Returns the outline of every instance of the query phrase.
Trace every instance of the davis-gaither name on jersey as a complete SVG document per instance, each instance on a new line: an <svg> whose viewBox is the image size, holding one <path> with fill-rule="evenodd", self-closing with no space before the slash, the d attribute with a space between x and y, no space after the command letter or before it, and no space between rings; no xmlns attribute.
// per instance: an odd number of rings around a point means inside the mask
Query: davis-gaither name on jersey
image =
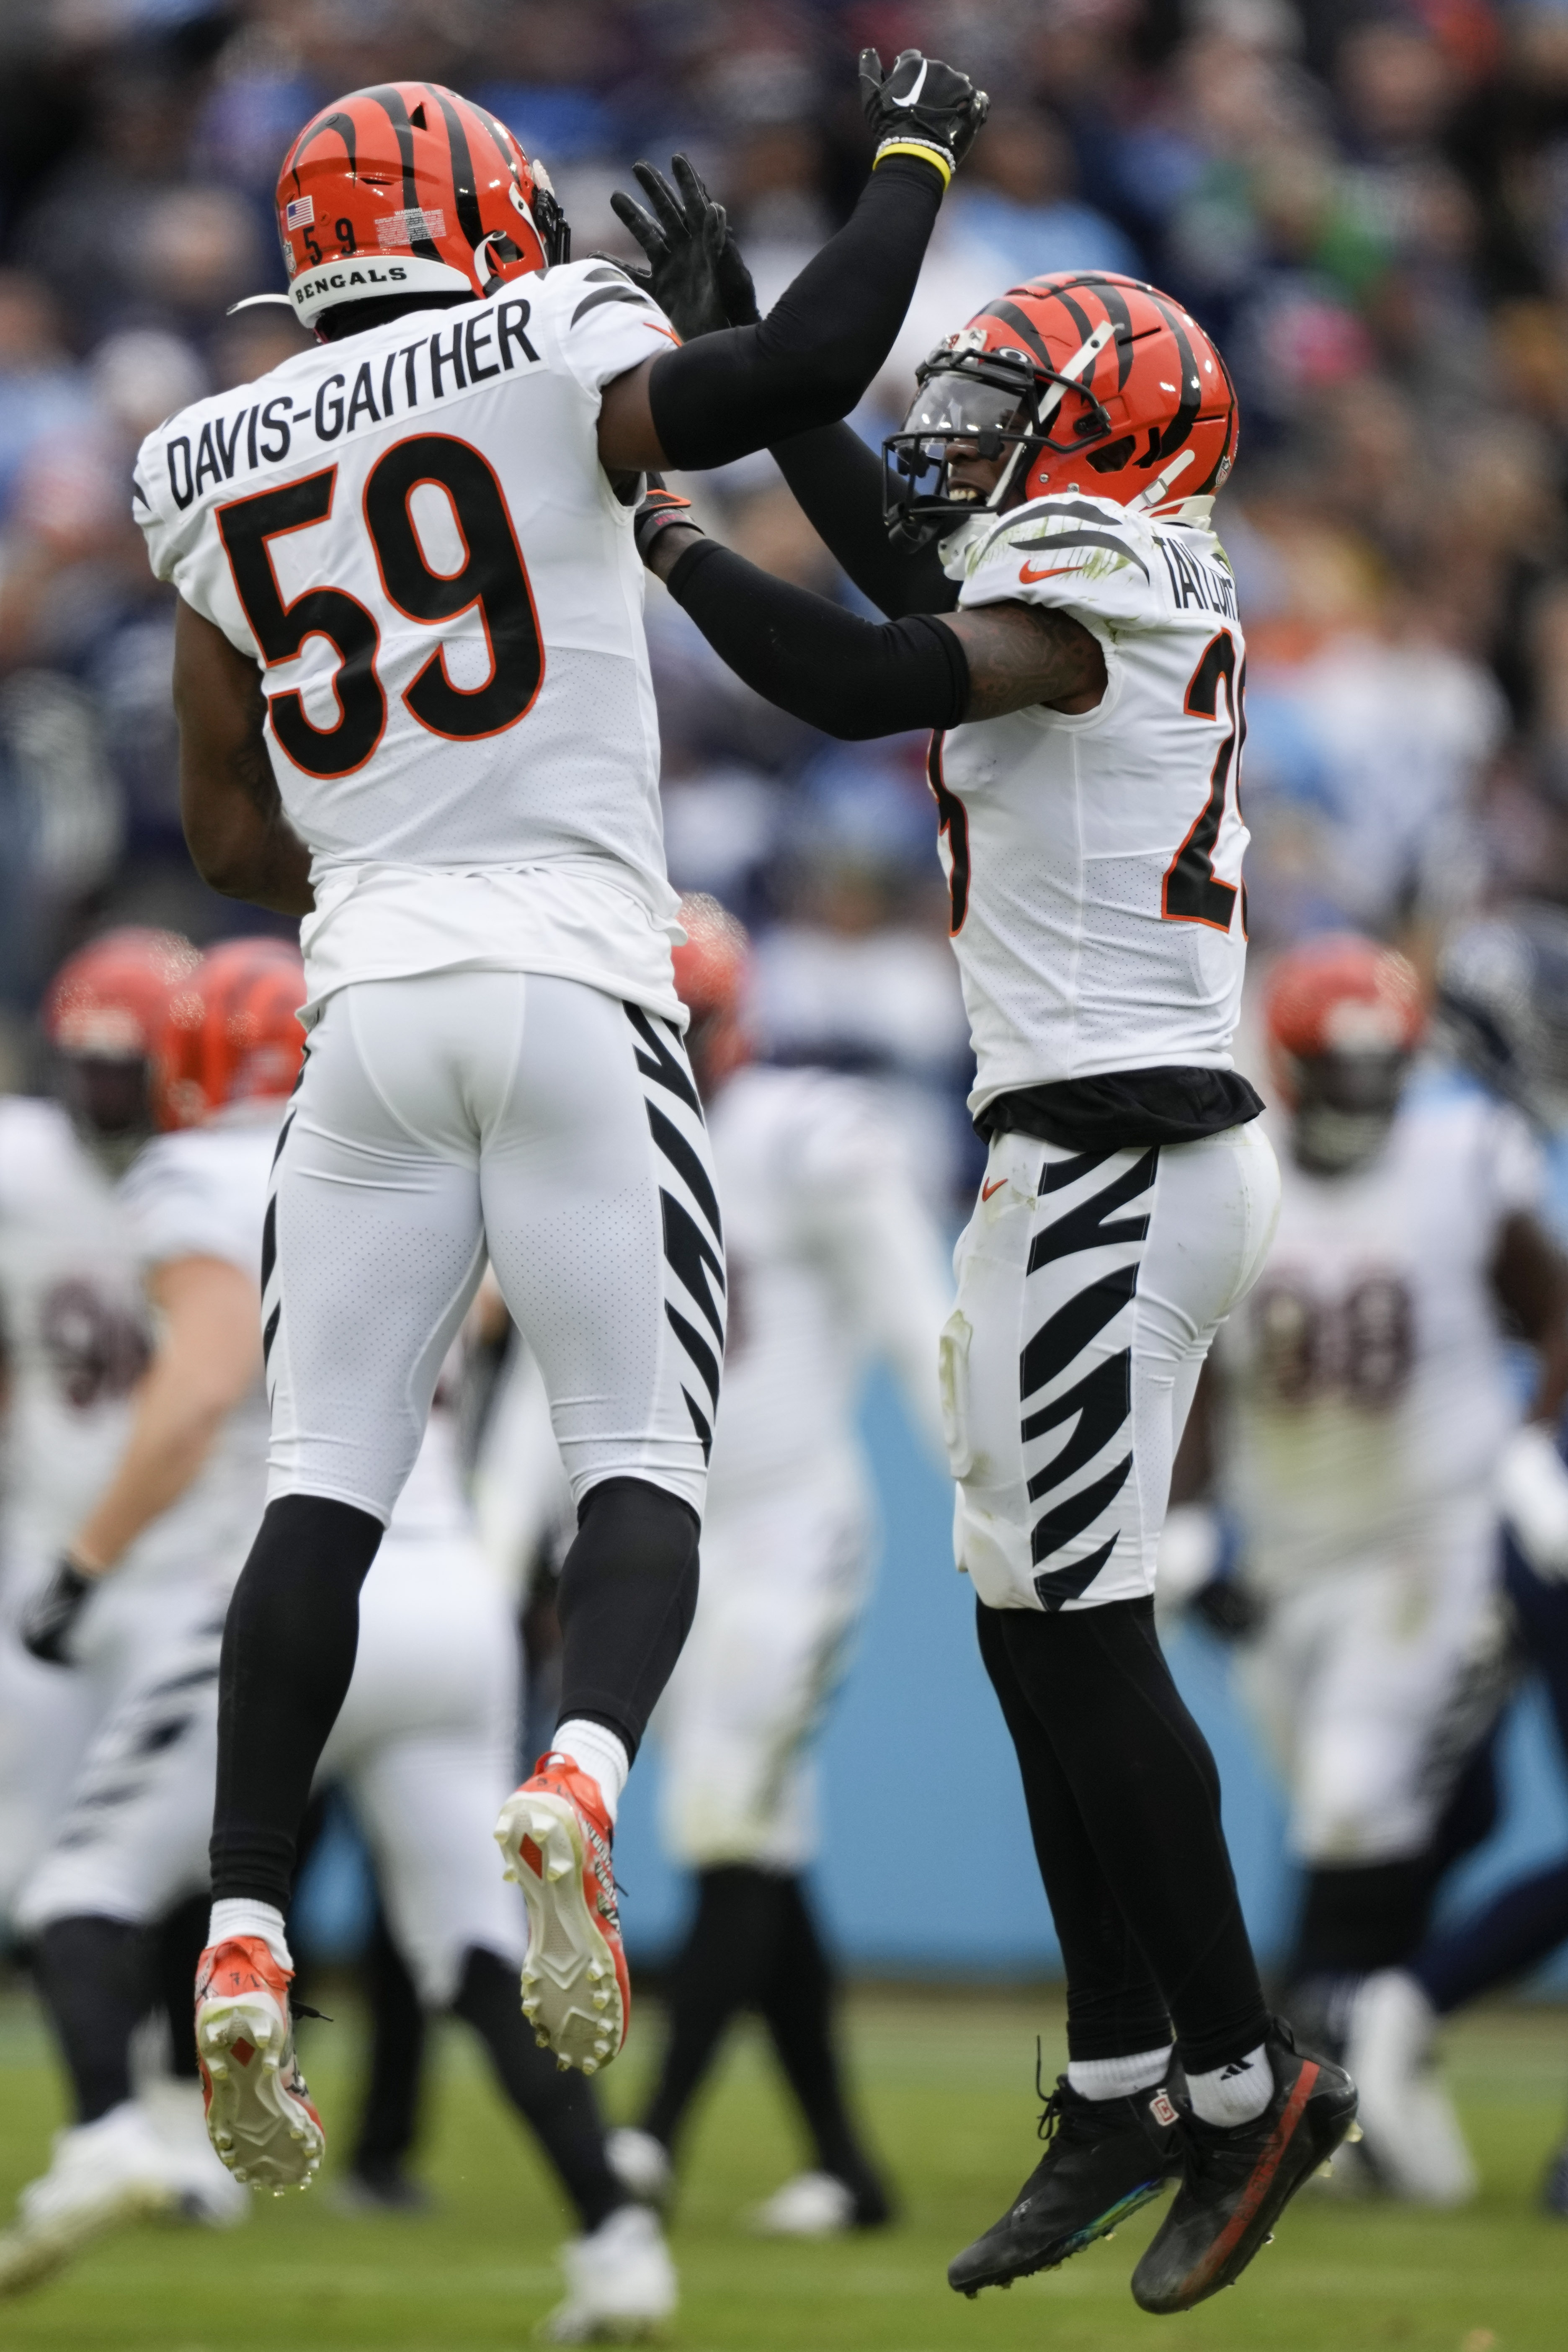
<svg viewBox="0 0 1568 2352"><path fill-rule="evenodd" d="M359 430L424 408L445 394L541 362L527 332L532 305L523 297L487 302L450 326L361 362L353 378L336 370L320 381L312 399L297 407L291 391L207 418L194 442L189 433L172 436L163 446L167 478L175 506L184 511L209 484L216 487L235 477L243 447L247 473L331 445ZM394 265L388 274L395 278L403 273Z"/></svg>

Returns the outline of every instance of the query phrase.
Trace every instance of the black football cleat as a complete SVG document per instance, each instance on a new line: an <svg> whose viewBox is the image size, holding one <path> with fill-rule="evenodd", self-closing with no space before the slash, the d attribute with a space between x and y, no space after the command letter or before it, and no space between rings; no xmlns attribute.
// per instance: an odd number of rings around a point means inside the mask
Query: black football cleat
<svg viewBox="0 0 1568 2352"><path fill-rule="evenodd" d="M986 2286L1005 2286L1017 2278L1056 2267L1099 2239L1108 2236L1123 2220L1160 2194L1183 2168L1184 2153L1177 2110L1165 2085L1117 2098L1092 2100L1077 2094L1062 2075L1046 2105L1039 2128L1047 2150L1005 2216L949 2263L948 2277L952 2288L972 2298Z"/></svg>
<svg viewBox="0 0 1568 2352"><path fill-rule="evenodd" d="M1158 2315L1184 2311L1236 2281L1269 2234L1288 2201L1350 2133L1355 2122L1356 2088L1343 2067L1296 2051L1289 2027L1273 2020L1265 2047L1275 2082L1274 2095L1261 2115L1247 2125L1226 2127L1209 2126L1186 2109L1180 2122L1186 2147L1183 2182L1163 2221L1135 2269L1131 2285L1141 2308Z"/></svg>

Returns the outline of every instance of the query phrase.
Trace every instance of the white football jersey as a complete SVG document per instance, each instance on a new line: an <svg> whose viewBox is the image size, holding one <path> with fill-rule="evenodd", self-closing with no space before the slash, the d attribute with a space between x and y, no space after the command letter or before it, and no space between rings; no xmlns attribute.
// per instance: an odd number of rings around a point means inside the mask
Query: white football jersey
<svg viewBox="0 0 1568 2352"><path fill-rule="evenodd" d="M1462 1083L1434 1076L1415 1084L1377 1160L1366 1169L1332 1179L1307 1172L1281 1148L1282 1202L1275 1242L1262 1277L1219 1332L1215 1358L1223 1378L1222 1491L1238 1517L1246 1573L1264 1590L1283 1592L1311 1576L1370 1554L1422 1549L1425 1528L1442 1520L1457 1497L1488 1488L1501 1445L1519 1418L1490 1275L1502 1225L1511 1214L1537 1207L1543 1180L1539 1150L1517 1114Z"/></svg>
<svg viewBox="0 0 1568 2352"><path fill-rule="evenodd" d="M951 894L951 923L979 1066L971 1110L1010 1090L1071 1078L1163 1065L1228 1068L1243 977L1246 929L1240 868L1247 835L1238 808L1245 647L1229 564L1206 520L1207 501L1189 501L1187 520L1152 520L1076 492L1037 499L1005 519L967 525L944 545L949 575L962 580L961 610L1009 600L1061 608L1092 632L1104 650L1108 686L1097 709L1075 717L1039 705L935 737L929 764Z"/></svg>
<svg viewBox="0 0 1568 2352"><path fill-rule="evenodd" d="M145 1146L121 1182L121 1195L144 1272L190 1257L218 1258L238 1268L255 1286L259 1320L261 1239L271 1166L284 1105L280 1102L247 1105L216 1123L161 1137ZM257 1378L246 1397L227 1414L196 1477L167 1512L147 1528L127 1553L119 1573L195 1574L224 1587L233 1582L247 1555L264 1508L268 1418L258 1359Z"/></svg>
<svg viewBox="0 0 1568 2352"><path fill-rule="evenodd" d="M148 1360L150 1335L133 1244L112 1183L79 1139L65 1111L53 1101L15 1096L0 1100L0 1339L5 1383L4 1521L7 1551L33 1561L51 1559L68 1541L120 1458L129 1423L129 1397Z"/></svg>
<svg viewBox="0 0 1568 2352"><path fill-rule="evenodd" d="M665 315L614 265L590 260L513 282L493 299L417 314L293 357L264 378L195 404L151 434L138 457L133 498L155 572L264 668L268 746L286 814L310 851L317 908L301 929L311 1007L343 982L464 966L546 971L589 982L685 1024L668 967L677 904L665 874L658 787L658 736L642 620L644 583L630 509L617 500L596 454L601 390L675 340Z"/></svg>
<svg viewBox="0 0 1568 2352"><path fill-rule="evenodd" d="M724 1226L728 1289L728 1339L707 1496L710 1517L773 1486L801 1487L861 1477L854 1415L867 1360L881 1356L895 1370L910 1411L939 1459L942 1453L937 1376L938 1340L952 1299L940 1242L890 1130L856 1081L823 1072L749 1066L731 1076L707 1111Z"/></svg>

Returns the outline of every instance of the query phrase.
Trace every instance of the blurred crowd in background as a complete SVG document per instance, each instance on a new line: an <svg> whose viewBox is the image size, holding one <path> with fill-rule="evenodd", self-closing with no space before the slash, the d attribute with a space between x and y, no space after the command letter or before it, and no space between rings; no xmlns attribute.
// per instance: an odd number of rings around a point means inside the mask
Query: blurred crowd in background
<svg viewBox="0 0 1568 2352"><path fill-rule="evenodd" d="M900 344L855 422L875 442L901 416L919 357L991 295L1025 276L1082 266L1134 272L1174 292L1222 343L1242 396L1242 454L1218 521L1238 576L1251 648L1246 782L1252 939L1263 950L1348 922L1426 958L1458 913L1522 894L1568 900L1568 9L1537 0L6 0L0 41L0 1084L26 1082L32 1007L58 955L109 919L167 921L204 940L258 922L197 883L179 839L171 697L172 593L152 581L128 502L129 461L142 434L189 398L265 373L304 340L284 310L226 311L238 297L284 284L271 205L279 155L313 108L347 88L417 75L472 91L549 164L582 255L630 249L607 202L634 158L688 151L729 207L765 306L851 206L869 157L853 69L858 47L920 45L962 67L993 94L992 120L947 203ZM758 931L757 1024L765 1052L873 1074L907 1109L937 1194L967 1181L965 1028L950 961L920 740L837 747L765 708L727 675L658 589L649 598L672 877L726 898ZM775 572L852 598L764 457L689 484L729 541Z"/></svg>

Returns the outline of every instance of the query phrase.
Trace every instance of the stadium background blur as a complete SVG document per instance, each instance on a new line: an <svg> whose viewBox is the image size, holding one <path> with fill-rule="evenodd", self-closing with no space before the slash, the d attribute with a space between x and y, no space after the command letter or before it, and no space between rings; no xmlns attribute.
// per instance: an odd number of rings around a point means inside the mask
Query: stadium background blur
<svg viewBox="0 0 1568 2352"><path fill-rule="evenodd" d="M283 280L270 213L278 156L309 110L339 89L413 75L471 89L549 163L582 254L628 249L606 201L634 157L687 149L728 205L765 305L847 209L868 156L849 65L862 42L946 54L993 92L994 118L945 208L905 334L856 424L874 441L902 414L915 360L1002 284L1053 268L1126 268L1177 293L1222 343L1242 397L1242 453L1218 520L1237 574L1251 649L1246 782L1254 964L1310 932L1350 925L1400 943L1428 971L1446 929L1472 909L1527 894L1568 903L1568 8L1473 0L934 0L928 5L702 0L8 0L0 12L0 1087L37 1084L34 1012L59 956L111 921L168 922L201 941L274 923L204 888L179 837L169 684L174 598L152 579L127 501L130 457L145 430L200 392L256 376L303 342L284 311L226 307ZM951 1221L978 1164L963 1110L967 1056L919 739L837 747L761 704L725 672L659 589L649 585L649 631L663 730L665 807L672 878L723 896L756 932L755 1030L765 1055L861 1071L881 1090ZM866 1407L887 1521L880 1588L826 1748L825 1906L843 1953L863 1973L967 1980L1048 1975L1053 1949L1002 1731L983 1685L947 1545L947 1495L880 1389ZM1264 1952L1278 1951L1291 1901L1278 1799L1228 1695L1226 1656L1203 1634L1174 1633L1182 1678L1217 1747L1247 1909ZM773 571L854 601L764 457L684 483L731 542ZM1508 1727L1505 1822L1450 1895L1459 1900L1568 1843L1568 1804L1529 1694ZM616 1853L639 1950L655 1956L679 1925L680 1890L657 1857L648 1772L635 1779ZM307 1910L320 1955L351 1958L365 1909L351 1849L341 1840L316 1867ZM953 1758L994 1791L985 1832L959 1830ZM962 1871L930 1869L966 1834Z"/></svg>

